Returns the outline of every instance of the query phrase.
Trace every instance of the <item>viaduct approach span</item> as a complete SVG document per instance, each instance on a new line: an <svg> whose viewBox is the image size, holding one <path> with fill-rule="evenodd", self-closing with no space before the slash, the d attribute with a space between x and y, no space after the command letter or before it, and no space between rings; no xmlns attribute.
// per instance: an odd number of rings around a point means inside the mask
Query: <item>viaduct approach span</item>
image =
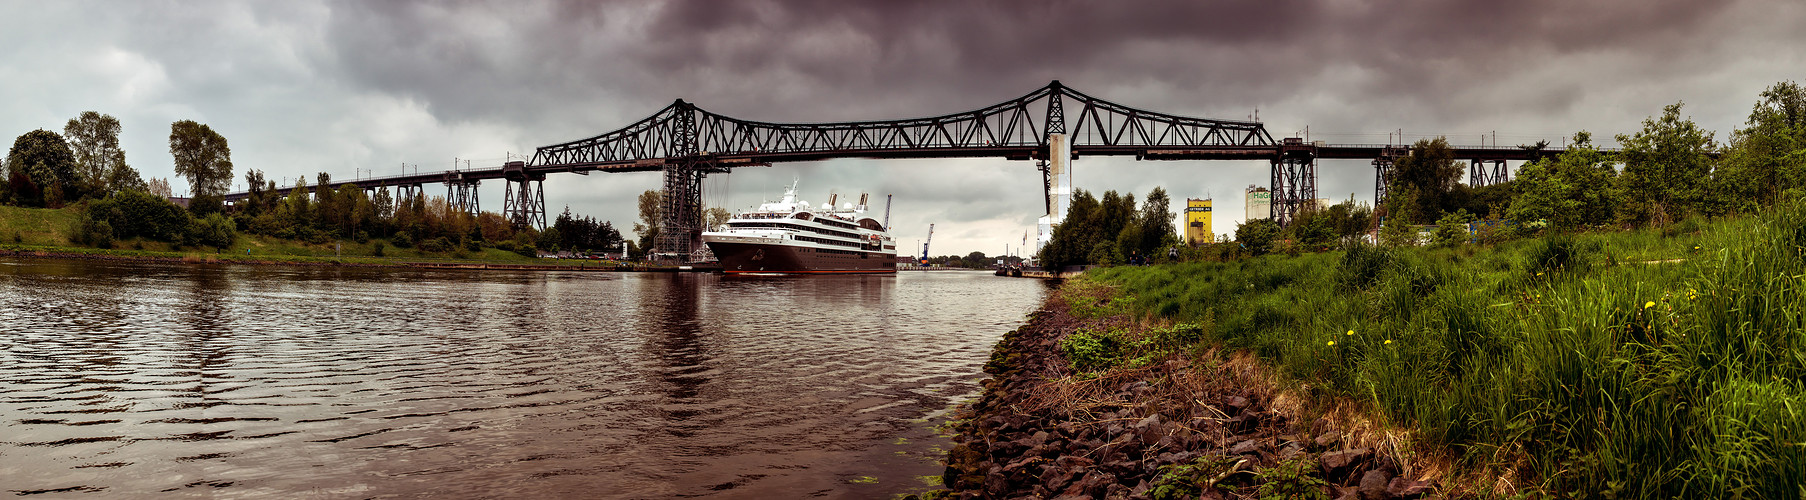
<svg viewBox="0 0 1806 500"><path fill-rule="evenodd" d="M711 112L679 99L648 117L620 129L584 139L539 147L529 161L510 161L494 167L369 178L331 183L333 188L351 184L365 189L396 187L401 197L420 196L426 184L445 184L448 201L459 210L477 212L476 185L483 180L507 181L503 214L517 225L546 226L542 181L553 173L628 172L662 171L664 193L657 253L687 255L700 247L702 180L709 174L740 167L841 158L963 158L986 157L1034 161L1042 175L1046 204L1043 226L1061 221L1070 190L1069 161L1083 156L1132 156L1139 160L1269 160L1272 217L1284 224L1317 198L1317 159L1370 159L1374 168L1377 198L1383 200L1394 160L1409 151L1402 145L1308 143L1297 138L1275 140L1260 122L1195 118L1133 108L1080 93L1056 80L1021 97L969 111L932 117L882 121L819 123L776 123L745 120ZM1481 186L1508 181L1507 160L1533 160L1558 154L1560 150L1513 147L1454 146L1456 158L1470 161L1469 184ZM241 191L224 197L229 203L249 196Z"/></svg>

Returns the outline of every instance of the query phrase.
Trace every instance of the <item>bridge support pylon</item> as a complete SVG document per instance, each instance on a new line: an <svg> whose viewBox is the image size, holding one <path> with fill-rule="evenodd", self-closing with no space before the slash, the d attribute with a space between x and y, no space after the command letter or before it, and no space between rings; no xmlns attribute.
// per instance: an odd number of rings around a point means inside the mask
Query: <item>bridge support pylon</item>
<svg viewBox="0 0 1806 500"><path fill-rule="evenodd" d="M475 179L448 179L445 183L447 187L447 200L454 209L468 214L475 218L480 212L478 189L479 181Z"/></svg>
<svg viewBox="0 0 1806 500"><path fill-rule="evenodd" d="M1469 186L1474 187L1480 187L1509 182L1509 171L1504 160L1477 160L1470 160L1470 175Z"/></svg>
<svg viewBox="0 0 1806 500"><path fill-rule="evenodd" d="M687 157L666 162L663 168L664 178L660 212L660 227L656 245L656 252L661 258L688 259L697 250L701 248L700 234L703 227L702 199L703 181L709 173L723 173L729 171L711 158L703 157Z"/></svg>
<svg viewBox="0 0 1806 500"><path fill-rule="evenodd" d="M504 177L507 183L504 192L504 213L516 227L533 227L537 229L545 229L546 223L543 190L544 173L535 173L527 171L523 161L512 161L504 164Z"/></svg>
<svg viewBox="0 0 1806 500"><path fill-rule="evenodd" d="M1271 187L1272 199L1270 207L1271 218L1283 226L1287 226L1303 211L1316 209L1317 190L1316 185L1317 177L1315 165L1316 147L1297 138L1287 138L1281 146L1279 156L1271 161Z"/></svg>
<svg viewBox="0 0 1806 500"><path fill-rule="evenodd" d="M1396 159L1408 153L1408 148L1404 146L1387 146L1381 150L1381 154L1372 161L1375 171L1375 193L1374 209L1378 210L1383 207L1393 178Z"/></svg>

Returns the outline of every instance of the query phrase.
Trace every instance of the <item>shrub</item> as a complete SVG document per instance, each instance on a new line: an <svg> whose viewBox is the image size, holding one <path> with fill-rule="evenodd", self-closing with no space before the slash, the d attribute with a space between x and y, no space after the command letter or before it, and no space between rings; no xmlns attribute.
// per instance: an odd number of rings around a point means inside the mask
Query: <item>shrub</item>
<svg viewBox="0 0 1806 500"><path fill-rule="evenodd" d="M1253 255L1261 255L1269 252L1280 233L1281 229L1277 222L1267 219L1255 219L1240 224L1235 231L1236 241L1240 243Z"/></svg>
<svg viewBox="0 0 1806 500"><path fill-rule="evenodd" d="M381 257L385 255L385 245L381 241L377 241L372 244L372 255L374 256Z"/></svg>
<svg viewBox="0 0 1806 500"><path fill-rule="evenodd" d="M355 233L354 237L354 241L360 244L368 243L370 239L368 232L360 230Z"/></svg>
<svg viewBox="0 0 1806 500"><path fill-rule="evenodd" d="M111 224L101 218L92 217L85 211L79 218L74 233L74 239L77 243L95 246L101 248L111 248L113 244L114 232Z"/></svg>
<svg viewBox="0 0 1806 500"><path fill-rule="evenodd" d="M389 240L398 248L411 248L414 244L411 235L405 231L398 232Z"/></svg>
<svg viewBox="0 0 1806 500"><path fill-rule="evenodd" d="M127 190L107 199L93 201L83 211L90 217L106 221L113 229L114 236L120 238L143 237L161 241L175 241L185 235L192 219L185 210L161 197L138 191Z"/></svg>
<svg viewBox="0 0 1806 500"><path fill-rule="evenodd" d="M1262 499L1328 500L1330 498L1322 490L1329 484L1311 473L1317 469L1315 462L1299 457L1281 463L1273 467L1260 470L1257 474L1257 480L1260 484L1256 490L1256 495Z"/></svg>
<svg viewBox="0 0 1806 500"><path fill-rule="evenodd" d="M1091 371L1104 370L1116 365L1122 353L1123 343L1120 332L1115 330L1098 331L1092 330L1079 330L1065 337L1060 343L1061 352L1075 371Z"/></svg>
<svg viewBox="0 0 1806 500"><path fill-rule="evenodd" d="M420 242L420 250L428 252L441 253L448 251L452 248L451 243L444 237L437 237Z"/></svg>
<svg viewBox="0 0 1806 500"><path fill-rule="evenodd" d="M236 229L232 221L218 212L213 212L202 218L192 219L184 235L183 243L192 246L211 246L217 248L230 247L236 236Z"/></svg>
<svg viewBox="0 0 1806 500"><path fill-rule="evenodd" d="M1155 500L1166 500L1195 499L1205 492L1215 487L1216 483L1237 470L1243 461L1238 457L1230 457L1218 455L1207 455L1198 458L1189 463L1164 465L1160 467L1148 493L1148 497Z"/></svg>
<svg viewBox="0 0 1806 500"><path fill-rule="evenodd" d="M1465 242L1470 236L1467 225L1475 219L1464 208L1457 211L1447 214L1437 221L1437 229L1434 235L1436 245L1443 246L1455 246Z"/></svg>

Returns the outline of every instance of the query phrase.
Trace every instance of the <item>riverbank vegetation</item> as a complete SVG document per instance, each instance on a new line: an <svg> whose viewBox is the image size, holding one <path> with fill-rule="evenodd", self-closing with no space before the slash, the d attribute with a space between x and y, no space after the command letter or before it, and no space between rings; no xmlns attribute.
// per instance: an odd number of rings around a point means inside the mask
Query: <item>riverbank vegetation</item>
<svg viewBox="0 0 1806 500"><path fill-rule="evenodd" d="M1087 274L1083 281L1114 286L1118 295L1104 305L1199 327L1199 343L1248 350L1317 393L1366 401L1387 417L1417 430L1420 442L1460 449L1460 461L1477 475L1470 480L1562 496L1700 497L1734 495L1758 498L1790 498L1798 495L1806 464L1806 314L1806 200L1797 200L1759 216L1621 233L1594 233L1512 241L1490 249L1357 247L1294 257L1275 255L1242 260L1103 269ZM1075 348L1076 362L1114 367L1148 355L1138 343L1101 341L1101 349Z"/></svg>
<svg viewBox="0 0 1806 500"><path fill-rule="evenodd" d="M441 197L391 195L387 189L365 190L352 184L329 189L330 177L322 172L311 189L304 178L291 187L280 187L253 168L243 172L250 197L230 206L221 202L234 172L228 140L205 124L184 120L172 123L169 144L178 175L188 179L193 195L178 205L165 179L144 180L128 163L117 139L121 126L116 118L90 111L68 121L62 134L40 129L19 136L0 165L0 241L14 251L120 256L143 251L147 257L160 258L159 252L233 254L233 258L393 257L514 261L535 258L542 252L601 253L623 249L623 239L610 223L565 211L543 232L492 212L472 213L458 209Z"/></svg>
<svg viewBox="0 0 1806 500"><path fill-rule="evenodd" d="M1806 488L1806 255L1806 92L1791 82L1770 87L1725 148L1670 106L1635 134L1618 136L1622 151L1601 151L1584 132L1562 154L1520 167L1517 179L1490 194L1460 193L1436 140L1418 144L1410 161L1436 175L1395 178L1374 241L1309 225L1338 228L1347 219L1309 212L1283 229L1269 222L1244 223L1236 244L1194 250L1165 265L1093 269L1065 286L1105 290L1096 301L1072 306L1100 314L1128 314L1161 328L1075 331L1060 340L1061 355L1075 368L1105 379L1159 365L1175 356L1220 348L1252 354L1279 373L1292 389L1310 398L1350 401L1387 425L1411 430L1405 446L1446 451L1453 468L1446 491L1489 495L1626 498L1798 498ZM1423 242L1407 223L1438 222L1433 238ZM1471 233L1463 222L1491 219ZM1481 210L1472 200L1493 199Z"/></svg>

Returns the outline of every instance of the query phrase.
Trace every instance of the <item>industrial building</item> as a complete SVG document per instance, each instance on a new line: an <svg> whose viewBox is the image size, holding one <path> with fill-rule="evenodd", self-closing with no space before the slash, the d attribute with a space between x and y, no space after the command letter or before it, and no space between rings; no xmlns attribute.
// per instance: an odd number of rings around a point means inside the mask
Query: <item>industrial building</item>
<svg viewBox="0 0 1806 500"><path fill-rule="evenodd" d="M1250 185L1245 192L1245 209L1244 220L1271 219L1272 192L1267 188Z"/></svg>
<svg viewBox="0 0 1806 500"><path fill-rule="evenodd" d="M1212 199L1188 199L1185 214L1185 235L1187 243L1194 246L1214 242L1215 236L1212 230Z"/></svg>

